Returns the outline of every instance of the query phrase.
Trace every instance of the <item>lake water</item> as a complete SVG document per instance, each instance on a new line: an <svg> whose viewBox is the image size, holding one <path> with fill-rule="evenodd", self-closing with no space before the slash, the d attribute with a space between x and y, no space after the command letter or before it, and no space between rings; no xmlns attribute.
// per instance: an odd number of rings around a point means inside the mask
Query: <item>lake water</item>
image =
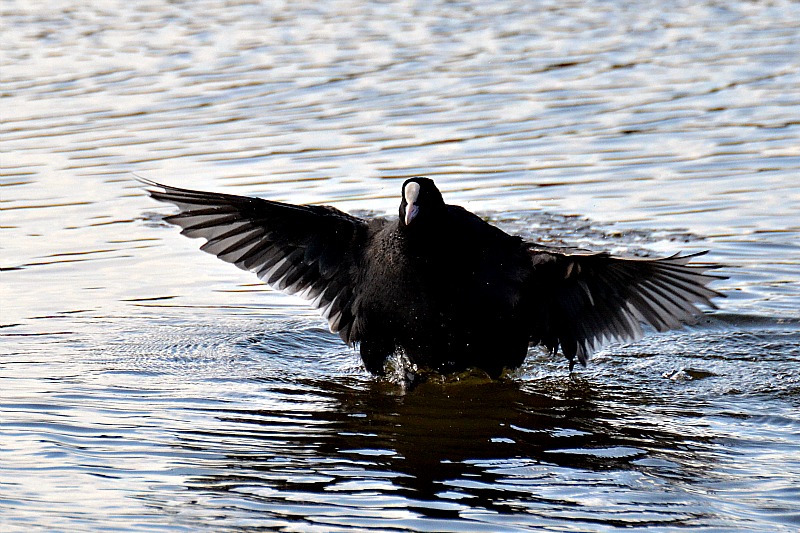
<svg viewBox="0 0 800 533"><path fill-rule="evenodd" d="M64 2L5 1L1 9L2 263L0 365L0 531L615 531L798 531L800 522L800 2L569 1L441 2ZM174 185L261 196L288 202L330 204L351 212L395 213L402 179L418 174L434 177L450 203L461 204L526 237L624 253L669 254L707 249L729 278L713 285L728 296L699 326L605 349L571 377L564 360L532 348L525 366L509 379L495 382L469 375L430 381L413 390L367 375L358 359L302 301L273 292L251 275L196 250L200 246L161 220L170 209L145 197L131 173Z"/></svg>

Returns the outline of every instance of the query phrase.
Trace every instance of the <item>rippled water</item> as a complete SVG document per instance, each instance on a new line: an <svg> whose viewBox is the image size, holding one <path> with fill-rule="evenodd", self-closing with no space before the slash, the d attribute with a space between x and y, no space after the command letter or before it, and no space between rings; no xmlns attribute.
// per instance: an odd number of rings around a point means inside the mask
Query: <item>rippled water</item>
<svg viewBox="0 0 800 533"><path fill-rule="evenodd" d="M631 530L796 531L800 526L800 180L800 4L793 2L342 2L195 2L4 2L1 10L2 317L0 373L0 531L258 530L589 531ZM254 277L204 254L160 219L169 209L151 202L131 179L134 172L166 183L381 214L395 212L401 180L410 175L434 176L450 202L463 205L526 237L622 252L663 254L708 249L730 278L715 285L729 296L703 325L599 352L588 369L569 376L564 361L532 349L525 366L510 379L494 382L471 375L432 380L411 391L365 374L358 360L305 304L261 286Z"/></svg>

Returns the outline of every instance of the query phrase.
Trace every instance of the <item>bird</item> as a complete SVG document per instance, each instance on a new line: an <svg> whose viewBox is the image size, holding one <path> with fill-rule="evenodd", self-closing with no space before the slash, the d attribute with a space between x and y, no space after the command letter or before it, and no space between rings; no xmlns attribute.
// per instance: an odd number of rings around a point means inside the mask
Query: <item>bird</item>
<svg viewBox="0 0 800 533"><path fill-rule="evenodd" d="M551 354L563 353L572 374L576 361L585 367L592 353L613 341L633 342L644 336L643 323L661 332L695 323L705 314L698 306L717 308L712 298L725 296L707 285L725 276L709 273L720 265L691 261L708 251L664 257L620 257L601 251L565 249L528 241L504 231L461 206L447 204L432 178L412 177L402 184L398 217L358 217L325 205L296 205L266 199L172 187L139 177L152 199L177 205L179 212L165 217L164 221L181 227L183 236L206 239L200 249L257 276L273 288L308 299L345 343L358 349L365 368L372 374L385 376L388 358L401 353L417 368L448 374L476 368L495 378L522 365L532 345L541 345Z"/></svg>

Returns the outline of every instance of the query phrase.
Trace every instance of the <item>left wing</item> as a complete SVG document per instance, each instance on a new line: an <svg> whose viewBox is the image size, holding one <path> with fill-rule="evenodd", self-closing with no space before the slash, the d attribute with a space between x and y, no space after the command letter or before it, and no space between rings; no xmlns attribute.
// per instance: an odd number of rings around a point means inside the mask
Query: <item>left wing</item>
<svg viewBox="0 0 800 533"><path fill-rule="evenodd" d="M139 178L147 186L150 196L157 200L174 204L181 210L178 214L165 217L166 221L184 228L181 233L189 237L207 239L201 249L241 268L255 273L271 286L289 294L296 294L312 302L328 321L331 331L338 333L346 343L354 343L351 333L353 319L352 307L356 264L367 241L369 225L365 220L349 215L329 206L300 206L256 198L178 188Z"/></svg>

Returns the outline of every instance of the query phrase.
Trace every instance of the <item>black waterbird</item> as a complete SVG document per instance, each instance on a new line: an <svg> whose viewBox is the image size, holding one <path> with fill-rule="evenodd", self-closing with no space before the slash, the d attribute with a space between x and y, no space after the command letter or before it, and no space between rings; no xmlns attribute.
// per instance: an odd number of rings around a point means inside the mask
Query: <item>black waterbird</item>
<svg viewBox="0 0 800 533"><path fill-rule="evenodd" d="M177 188L142 179L154 199L175 204L181 211L164 219L182 228L182 235L207 239L201 249L256 275L268 284L286 293L300 295L321 311L331 327L348 345L358 345L367 370L381 375L388 357L400 350L417 366L445 373L477 367L496 377L506 368L516 368L524 362L530 344L541 344L554 353L560 348L572 369L576 360L585 366L590 354L608 341L640 339L643 322L662 332L696 321L702 314L695 304L715 307L710 298L722 295L706 286L719 276L706 273L717 266L689 260L706 252L660 258L622 258L596 252L564 251L533 243L508 234L461 207L446 204L432 179L417 177L403 182L398 220L356 217L328 206L295 205L255 198Z"/></svg>

